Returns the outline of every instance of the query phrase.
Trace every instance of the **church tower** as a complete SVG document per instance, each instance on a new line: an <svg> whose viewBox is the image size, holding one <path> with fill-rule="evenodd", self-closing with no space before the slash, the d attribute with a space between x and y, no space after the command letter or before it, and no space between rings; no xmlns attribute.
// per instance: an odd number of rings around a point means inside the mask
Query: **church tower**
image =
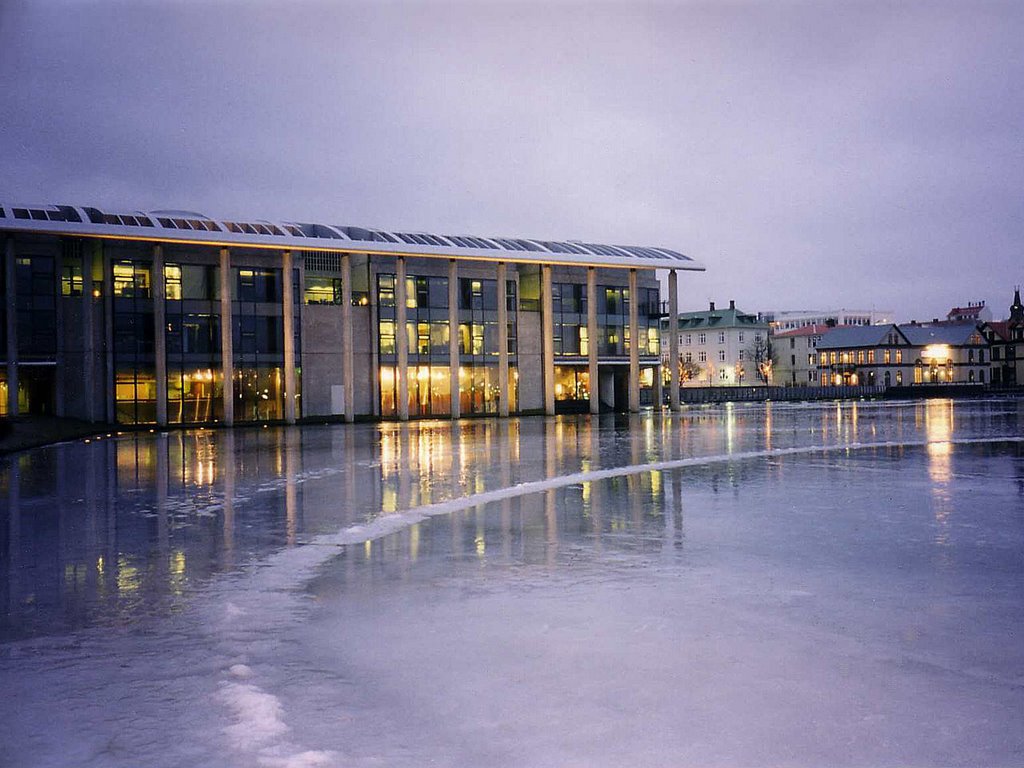
<svg viewBox="0 0 1024 768"><path fill-rule="evenodd" d="M1013 304L1010 307L1010 314L1009 318L1010 322L1019 323L1024 322L1024 305L1022 305L1019 286L1016 286Z"/></svg>

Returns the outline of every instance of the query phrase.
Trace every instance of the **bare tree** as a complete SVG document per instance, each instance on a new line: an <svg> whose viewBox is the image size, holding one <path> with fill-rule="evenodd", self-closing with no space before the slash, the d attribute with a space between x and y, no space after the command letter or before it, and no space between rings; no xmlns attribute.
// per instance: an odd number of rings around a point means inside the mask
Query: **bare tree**
<svg viewBox="0 0 1024 768"><path fill-rule="evenodd" d="M771 385L773 369L775 361L775 351L768 336L756 335L748 354L754 363L754 370L759 381L767 385Z"/></svg>

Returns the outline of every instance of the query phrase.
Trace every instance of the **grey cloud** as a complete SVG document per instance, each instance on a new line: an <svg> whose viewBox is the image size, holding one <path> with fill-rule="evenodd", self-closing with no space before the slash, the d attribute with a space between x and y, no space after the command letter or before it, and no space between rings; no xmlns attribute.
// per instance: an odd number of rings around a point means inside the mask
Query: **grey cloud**
<svg viewBox="0 0 1024 768"><path fill-rule="evenodd" d="M760 3L597 4L295 3L120 3L6 4L0 18L0 84L6 99L0 129L6 161L0 191L4 196L143 207L187 207L217 214L303 218L433 230L564 237L669 245L706 261L709 272L683 280L686 302L735 298L746 308L873 305L893 308L902 316L933 316L952 304L982 297L1001 308L1021 273L1022 94L1024 11L1017 4ZM973 265L952 279L949 264Z"/></svg>

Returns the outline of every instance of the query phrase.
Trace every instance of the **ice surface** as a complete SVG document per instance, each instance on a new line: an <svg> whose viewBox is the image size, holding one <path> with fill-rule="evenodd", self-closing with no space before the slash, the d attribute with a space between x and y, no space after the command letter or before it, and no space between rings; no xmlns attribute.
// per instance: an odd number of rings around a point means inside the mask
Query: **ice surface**
<svg viewBox="0 0 1024 768"><path fill-rule="evenodd" d="M703 407L672 416L572 418L134 435L44 449L8 460L3 471L0 655L0 765L794 765L1019 764L1024 762L1024 589L1024 403L1005 401Z"/></svg>

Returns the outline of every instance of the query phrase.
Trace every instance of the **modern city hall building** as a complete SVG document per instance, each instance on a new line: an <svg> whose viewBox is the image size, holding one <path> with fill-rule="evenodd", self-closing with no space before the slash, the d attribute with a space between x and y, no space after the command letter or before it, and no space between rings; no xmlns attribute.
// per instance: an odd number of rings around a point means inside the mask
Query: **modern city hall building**
<svg viewBox="0 0 1024 768"><path fill-rule="evenodd" d="M0 414L47 413L98 422L158 425L293 421L303 418L372 419L556 412L562 410L637 410L644 402L660 402L659 297L655 269L669 270L670 312L675 313L677 272L704 269L697 261L667 248L388 231L316 223L220 220L184 211L124 212L72 206L0 206L3 264L0 279L4 310L0 317Z"/></svg>

